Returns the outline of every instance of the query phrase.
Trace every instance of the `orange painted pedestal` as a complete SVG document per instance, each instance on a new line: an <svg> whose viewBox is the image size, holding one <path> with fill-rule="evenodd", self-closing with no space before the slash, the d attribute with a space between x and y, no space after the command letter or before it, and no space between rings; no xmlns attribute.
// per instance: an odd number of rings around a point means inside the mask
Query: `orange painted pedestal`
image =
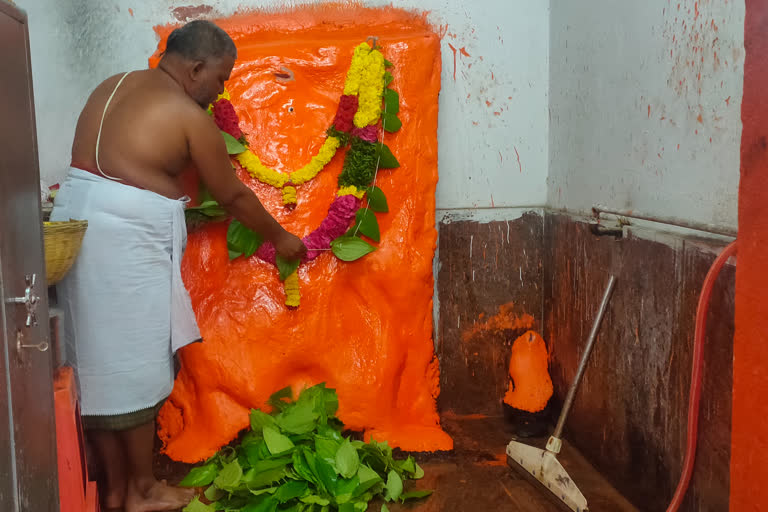
<svg viewBox="0 0 768 512"><path fill-rule="evenodd" d="M56 427L60 506L60 512L98 512L99 508L95 482L88 482L87 467L85 456L85 444L80 419L79 406L73 368L63 367L56 371L54 384L55 417Z"/></svg>
<svg viewBox="0 0 768 512"><path fill-rule="evenodd" d="M355 262L344 263L329 251L299 268L301 304L295 312L284 307L285 294L275 267L255 257L229 261L226 222L190 233L182 270L204 341L180 350L181 369L170 397L158 416L159 434L171 459L189 462L204 460L249 426L249 408L262 407L270 394L288 385L295 391L322 382L338 391L340 419L353 430L409 451L450 450L454 442L440 427L435 398L439 392L439 371L432 338L433 259L437 236L435 228L435 188L437 180L437 120L440 83L440 39L421 15L390 8L370 9L353 4L324 4L294 10L240 15L216 22L232 36L238 48L238 59L227 86L252 152L268 167L284 172L304 167L318 151L335 116L355 47L372 35L377 37L385 58L392 62L393 88L399 93L401 130L380 135L401 164L397 169L379 169L375 183L385 192L390 211L377 215L381 233L377 251ZM238 167L238 177L256 193L270 213L290 231L302 237L319 227L336 195L345 154L341 150L315 179L298 187L298 203L293 211L283 207L281 190L257 181ZM274 75L286 66L294 78L283 83ZM173 27L160 27L157 32L164 39Z"/></svg>

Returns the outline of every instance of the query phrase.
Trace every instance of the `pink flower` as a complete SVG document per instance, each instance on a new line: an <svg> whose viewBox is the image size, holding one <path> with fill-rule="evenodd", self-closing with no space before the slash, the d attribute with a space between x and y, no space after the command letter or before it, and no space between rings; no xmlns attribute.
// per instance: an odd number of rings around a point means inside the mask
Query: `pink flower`
<svg viewBox="0 0 768 512"><path fill-rule="evenodd" d="M356 128L352 131L352 135L357 137L368 142L375 143L377 140L377 129L376 125L370 125L363 128Z"/></svg>
<svg viewBox="0 0 768 512"><path fill-rule="evenodd" d="M311 261L330 248L330 243L347 231L361 203L360 199L352 195L344 195L336 198L329 208L328 214L319 227L303 239L308 251L304 261ZM260 259L271 264L276 264L276 250L272 242L264 242L254 254Z"/></svg>
<svg viewBox="0 0 768 512"><path fill-rule="evenodd" d="M320 255L323 251L328 249L332 241L345 233L360 206L360 200L354 196L350 195L337 197L331 205L329 209L327 217L323 220L320 226L303 240L308 249L308 253L305 259L309 261Z"/></svg>

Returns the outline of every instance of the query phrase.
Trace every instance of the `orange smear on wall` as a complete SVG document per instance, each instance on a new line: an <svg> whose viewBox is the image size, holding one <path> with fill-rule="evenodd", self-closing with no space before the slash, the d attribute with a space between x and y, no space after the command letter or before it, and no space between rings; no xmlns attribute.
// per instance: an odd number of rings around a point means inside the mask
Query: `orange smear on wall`
<svg viewBox="0 0 768 512"><path fill-rule="evenodd" d="M505 403L517 409L532 412L538 412L544 409L553 393L553 386L548 369L548 356L546 344L542 337L534 331L528 331L514 341L509 370L511 380L509 388L504 398Z"/></svg>
<svg viewBox="0 0 768 512"><path fill-rule="evenodd" d="M533 326L534 318L527 313L521 314L514 313L514 303L510 302L499 307L498 313L484 320L484 313L479 316L480 322L476 323L471 329L463 332L462 336L464 341L467 341L478 334L486 332L493 332L497 333L507 330L520 330L529 329Z"/></svg>
<svg viewBox="0 0 768 512"><path fill-rule="evenodd" d="M450 450L454 444L440 428L435 399L439 393L439 370L432 343L432 261L436 244L435 217L435 190L437 179L437 121L441 63L439 38L420 15L391 8L367 9L356 5L321 5L290 11L248 13L216 22L232 36L238 48L238 60L227 87L253 150L267 166L283 171L296 169L307 163L323 143L325 130L333 120L355 45L377 35L385 57L393 63L394 89L400 93L402 130L383 136L402 166L396 170L379 170L377 184L387 195L390 213L377 215L382 234L378 250L355 263L343 263L328 252L300 269L301 307L292 312L283 305L284 293L275 268L255 258L228 261L225 223L190 234L182 271L205 342L181 350L182 368L170 398L159 414L159 434L170 458L192 463L206 458L248 426L248 409L262 406L271 393L289 384L295 391L323 381L337 390L340 403L339 415L348 427L409 451ZM335 195L344 154L342 150L316 179L298 188L298 206L291 212L282 207L281 191L259 183L238 169L238 177L256 192L268 210L289 230L303 237L319 225ZM275 80L284 66L294 74L295 81ZM158 27L157 33L164 39L174 27ZM156 65L159 52L150 61Z"/></svg>

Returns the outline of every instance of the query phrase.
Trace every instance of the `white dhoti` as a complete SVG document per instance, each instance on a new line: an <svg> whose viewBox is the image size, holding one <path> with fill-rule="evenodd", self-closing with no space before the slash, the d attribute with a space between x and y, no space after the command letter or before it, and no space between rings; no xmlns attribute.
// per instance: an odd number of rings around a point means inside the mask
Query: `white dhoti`
<svg viewBox="0 0 768 512"><path fill-rule="evenodd" d="M78 258L68 274L57 286L58 301L65 314L64 340L68 347L74 347L74 361L80 381L82 414L94 416L120 415L153 407L170 395L174 378L173 355L180 347L201 339L188 294L181 277L181 261L186 241L185 200L172 200L152 192L121 184L72 167L57 195L51 221L85 220L89 223Z"/></svg>

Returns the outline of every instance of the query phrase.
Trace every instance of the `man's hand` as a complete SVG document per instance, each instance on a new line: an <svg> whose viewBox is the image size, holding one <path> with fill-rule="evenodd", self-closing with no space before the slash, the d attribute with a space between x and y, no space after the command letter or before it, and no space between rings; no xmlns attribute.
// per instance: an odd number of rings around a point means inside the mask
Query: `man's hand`
<svg viewBox="0 0 768 512"><path fill-rule="evenodd" d="M287 231L283 231L281 235L274 240L275 249L279 255L288 260L300 260L306 255L307 249L301 239Z"/></svg>

